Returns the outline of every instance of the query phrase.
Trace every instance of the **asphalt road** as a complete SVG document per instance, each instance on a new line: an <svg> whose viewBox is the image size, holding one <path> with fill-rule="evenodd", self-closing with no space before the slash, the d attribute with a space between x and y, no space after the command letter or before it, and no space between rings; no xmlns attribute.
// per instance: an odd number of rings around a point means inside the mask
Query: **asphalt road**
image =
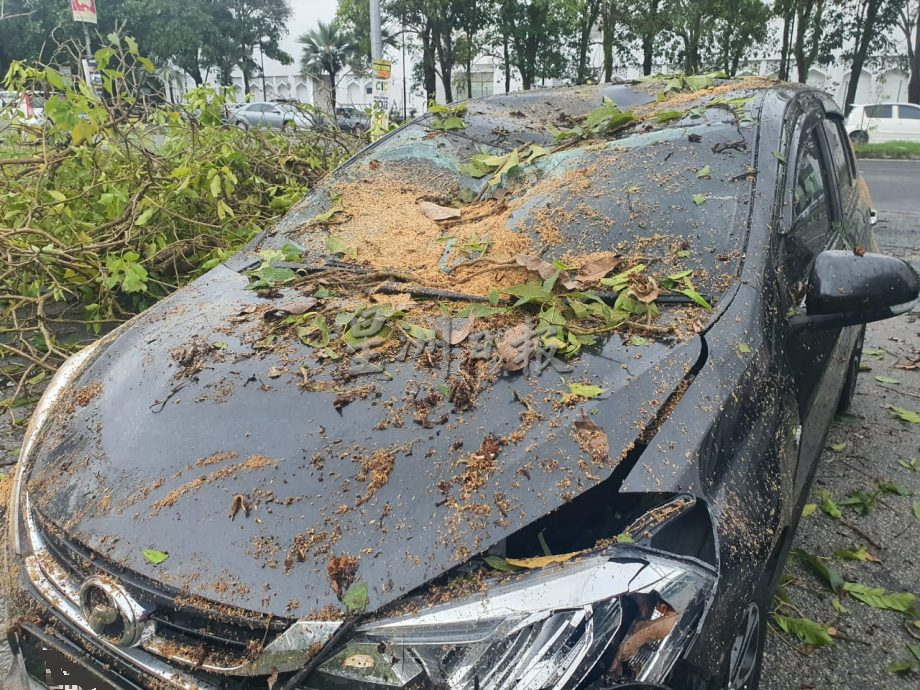
<svg viewBox="0 0 920 690"><path fill-rule="evenodd" d="M860 373L855 400L848 417L833 424L828 440L839 451L826 450L809 500L819 505L824 491L839 501L859 490L872 494L880 483L895 484L910 495L882 494L866 516L844 507L842 520L833 520L819 509L800 523L794 547L822 557L847 580L889 590L920 595L920 520L912 515L912 504L920 498L920 427L899 421L890 414L889 404L920 412L920 370L899 370L895 365L920 356L920 310L868 327L865 347L876 354L863 357L863 365L871 370ZM919 642L920 629L912 627L911 618L895 612L877 610L850 597L837 597L847 613L837 612L825 583L793 558L786 566L789 583L782 589L795 608L785 608L781 614L791 617L806 617L837 630L834 645L812 650L770 624L761 690L808 690L813 689L868 690L920 688L920 671L898 676L888 671L891 663L912 658L905 645ZM920 271L920 162L884 161L859 161L879 213L877 236L882 251L905 258ZM836 550L865 546L878 562L844 560L835 556ZM891 377L898 384L880 383L875 377ZM916 458L917 470L908 469L912 458Z"/></svg>
<svg viewBox="0 0 920 690"><path fill-rule="evenodd" d="M920 370L895 369L896 363L920 356L920 309L910 314L868 327L866 346L878 353L863 360L871 370L861 374L850 418L834 423L828 442L848 444L840 452L825 452L810 501L819 502L819 492L826 491L839 500L858 490L873 492L880 482L896 484L912 496L882 495L868 515L860 516L845 507L843 521L832 520L819 510L802 521L796 537L796 547L822 556L848 580L920 595L920 521L911 514L912 503L920 498L920 467L915 472L900 465L915 457L920 465L920 427L895 420L886 406L894 405L920 411ZM911 657L905 644L919 641L911 637L908 618L895 612L876 610L851 598L840 598L848 613L840 614L832 607L832 594L809 572L793 561L786 565L791 581L783 588L795 608L783 611L786 616L806 616L837 630L834 646L811 650L770 625L761 690L807 690L823 688L842 690L920 689L920 672L898 677L887 671L890 662ZM920 162L860 161L881 218L876 230L882 250L909 260L920 270ZM11 426L7 415L0 417L0 466L15 462L22 426ZM837 549L848 549L864 544L880 562L843 561L832 556ZM0 640L0 679L9 654ZM881 384L874 377L887 376L898 380L899 384ZM12 468L0 468L0 474Z"/></svg>
<svg viewBox="0 0 920 690"><path fill-rule="evenodd" d="M909 160L894 160L860 159L858 166L869 184L876 207L889 213L920 214L920 162Z"/></svg>

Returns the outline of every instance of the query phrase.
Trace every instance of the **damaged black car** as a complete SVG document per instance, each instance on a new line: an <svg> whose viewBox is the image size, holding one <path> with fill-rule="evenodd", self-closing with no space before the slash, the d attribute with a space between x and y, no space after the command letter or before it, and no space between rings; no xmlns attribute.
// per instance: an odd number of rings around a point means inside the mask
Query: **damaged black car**
<svg viewBox="0 0 920 690"><path fill-rule="evenodd" d="M372 144L320 184L282 221L234 257L71 358L51 382L30 423L16 477L7 558L13 581L7 620L16 663L3 688L29 689L76 683L87 688L217 690L541 690L677 688L754 689L758 683L769 601L791 542L832 417L853 396L865 324L905 313L916 303L920 282L908 264L876 253L868 191L859 176L837 106L815 90L763 80L651 80L519 93L439 109Z"/></svg>

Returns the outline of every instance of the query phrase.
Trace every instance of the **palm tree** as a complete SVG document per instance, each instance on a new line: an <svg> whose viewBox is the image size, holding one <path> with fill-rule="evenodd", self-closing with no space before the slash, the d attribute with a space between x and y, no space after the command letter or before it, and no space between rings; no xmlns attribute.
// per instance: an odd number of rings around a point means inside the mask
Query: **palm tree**
<svg viewBox="0 0 920 690"><path fill-rule="evenodd" d="M353 38L348 32L342 31L333 22L328 24L320 21L317 28L300 36L297 42L303 44L301 58L301 71L304 75L322 79L323 75L328 75L331 88L331 104L334 112L336 104L336 86L338 76L355 56L357 47Z"/></svg>

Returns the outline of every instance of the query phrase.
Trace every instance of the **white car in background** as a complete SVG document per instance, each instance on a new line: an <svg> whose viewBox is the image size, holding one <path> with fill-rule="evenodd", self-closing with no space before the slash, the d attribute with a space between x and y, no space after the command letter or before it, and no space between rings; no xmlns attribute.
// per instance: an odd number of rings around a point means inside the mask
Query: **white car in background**
<svg viewBox="0 0 920 690"><path fill-rule="evenodd" d="M853 105L846 121L846 128L851 140L856 144L877 143L892 141L911 141L920 142L920 105L905 103L888 102L876 104Z"/></svg>

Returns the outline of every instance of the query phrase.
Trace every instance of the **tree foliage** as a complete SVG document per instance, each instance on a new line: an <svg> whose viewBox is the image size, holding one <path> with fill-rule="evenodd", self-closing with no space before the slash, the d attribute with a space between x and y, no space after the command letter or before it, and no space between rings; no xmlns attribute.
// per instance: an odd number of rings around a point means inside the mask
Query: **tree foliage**
<svg viewBox="0 0 920 690"><path fill-rule="evenodd" d="M234 68L241 69L247 83L254 70L253 49L261 44L265 55L287 64L293 59L279 47L279 38L284 35L291 12L288 0L121 0L108 0L98 5L97 46L111 31L134 35L143 52L159 63L170 63L182 69L200 86L212 69L223 84L228 84ZM68 3L57 0L4 0L4 12L12 17L0 23L0 69L5 71L13 60L49 62L58 45L71 41L82 43L82 27L73 21Z"/></svg>
<svg viewBox="0 0 920 690"><path fill-rule="evenodd" d="M297 41L303 45L300 63L301 72L305 75L321 79L328 77L331 103L334 110L336 103L335 94L339 76L353 60L356 53L356 45L351 35L339 28L335 22L327 24L319 21L317 28L300 36Z"/></svg>
<svg viewBox="0 0 920 690"><path fill-rule="evenodd" d="M0 276L0 308L3 313L0 352L7 375L15 362L24 383L51 371L74 344L58 336L64 324L84 323L96 331L124 320L225 259L302 197L314 181L353 152L359 140L338 132L311 132L292 136L223 126L222 115L228 91L205 87L189 92L187 109L144 106L154 65L141 55L134 39L115 37L96 53L102 79L103 99L83 81L69 81L53 68L12 63L3 88L49 93L44 111L49 123L40 128L15 119L0 132L0 248L6 260Z"/></svg>

